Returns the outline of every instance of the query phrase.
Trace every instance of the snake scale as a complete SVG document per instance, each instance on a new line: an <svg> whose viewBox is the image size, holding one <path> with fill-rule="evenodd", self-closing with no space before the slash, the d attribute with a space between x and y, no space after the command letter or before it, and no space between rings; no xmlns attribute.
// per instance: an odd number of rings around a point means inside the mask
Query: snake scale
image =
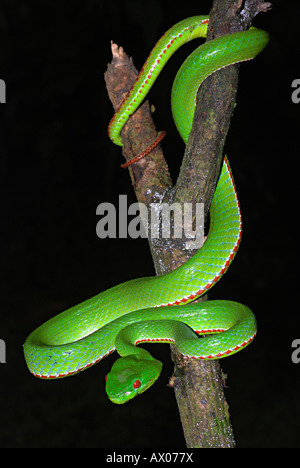
<svg viewBox="0 0 300 468"><path fill-rule="evenodd" d="M145 350L135 345L144 342L175 342L178 348L184 355L197 359L219 359L240 351L253 340L256 333L256 319L248 307L232 301L210 301L194 304L194 300L209 290L225 273L236 254L241 238L242 223L240 209L235 186L227 157L225 157L210 209L210 226L207 238L201 249L184 264L175 270L162 276L137 278L115 286L53 317L30 334L24 345L25 358L29 369L37 378L55 379L73 375L88 368L116 350L121 356L115 362L106 379L106 392L113 403L124 403L151 386L160 374L162 363L154 358ZM197 90L205 78L219 69L234 63L251 59L261 52L268 42L268 33L253 27L246 31L223 36L200 45L186 60L178 72L174 81L171 98L172 112L176 126L185 144L191 130ZM137 109L170 56L183 44L195 38L206 37L209 16L196 16L181 21L167 31L157 43L150 54L130 92L111 120L108 130L109 136L115 144L122 145L121 131L127 120Z"/></svg>

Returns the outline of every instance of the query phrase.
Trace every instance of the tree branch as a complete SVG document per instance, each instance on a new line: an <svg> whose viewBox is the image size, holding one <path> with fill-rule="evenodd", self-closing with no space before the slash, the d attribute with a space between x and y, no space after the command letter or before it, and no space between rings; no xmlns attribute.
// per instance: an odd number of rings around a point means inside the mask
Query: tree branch
<svg viewBox="0 0 300 468"><path fill-rule="evenodd" d="M187 145L180 174L176 184L175 200L189 202L204 202L205 212L207 216L220 171L224 145L234 107L237 89L239 65L235 64L220 70L207 78L198 91L193 127ZM224 377L218 361L192 361L180 355L175 346L171 346L175 367L174 376L179 379L180 384L174 387L186 440L188 447L233 447L235 443L228 412L228 408L223 391ZM266 11L271 7L270 3L257 0L250 1L215 0L210 15L210 20L207 40L227 34L248 29L253 18L261 11Z"/></svg>
<svg viewBox="0 0 300 468"><path fill-rule="evenodd" d="M160 148L155 151L129 168L131 177L138 201L148 205L159 200L196 203L203 202L207 214L221 168L223 148L234 106L238 80L238 65L233 65L215 73L204 82L198 93L193 126L176 186L173 188L167 165ZM169 383L175 391L186 441L188 447L233 447L235 443L223 389L224 378L218 361L200 361L189 359L183 356L172 345L172 358L175 365L174 376ZM247 29L255 15L270 8L270 3L259 0L215 0L210 15L210 22L207 40L226 34ZM128 121L122 132L123 152L127 160L138 154L154 141L156 134L148 103L145 103ZM105 77L107 88L115 109L119 106L134 82L137 74L132 62L122 50L113 45L113 61L108 67ZM150 246L157 274L162 274L175 268L186 261L194 252L185 250L186 239L165 239L159 242L149 238Z"/></svg>

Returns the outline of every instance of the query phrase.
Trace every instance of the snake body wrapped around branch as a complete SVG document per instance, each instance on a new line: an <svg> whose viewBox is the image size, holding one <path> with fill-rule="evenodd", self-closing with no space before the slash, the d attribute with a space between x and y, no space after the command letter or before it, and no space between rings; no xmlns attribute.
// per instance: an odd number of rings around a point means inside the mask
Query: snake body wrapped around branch
<svg viewBox="0 0 300 468"><path fill-rule="evenodd" d="M192 258L175 270L164 275L134 279L113 287L65 311L46 322L29 335L24 345L25 358L30 371L39 378L54 379L73 375L93 365L115 350L122 356L116 361L107 377L106 390L111 401L122 404L147 389L159 376L162 364L146 351L136 345L143 342L174 342L184 355L197 359L219 359L238 352L252 341L256 333L256 319L248 307L232 301L209 301L193 304L194 300L208 291L225 273L233 259L240 244L242 227L241 214L235 186L227 157L225 157L210 210L210 229L204 245ZM191 130L197 90L205 78L219 69L234 63L252 59L263 50L268 41L268 34L264 31L253 28L247 31L224 36L201 45L186 60L178 72L173 85L171 101L174 120L180 134L186 143ZM205 16L196 16L180 22L170 29L156 44L127 97L113 117L109 125L109 136L114 143L122 146L121 131L128 119L137 109L170 56L183 44L195 38L206 36L209 17Z"/></svg>

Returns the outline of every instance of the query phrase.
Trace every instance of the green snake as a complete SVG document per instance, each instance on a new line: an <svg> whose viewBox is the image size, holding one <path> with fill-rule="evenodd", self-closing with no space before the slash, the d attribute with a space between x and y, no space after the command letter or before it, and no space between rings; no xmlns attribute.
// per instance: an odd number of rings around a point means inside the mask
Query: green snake
<svg viewBox="0 0 300 468"><path fill-rule="evenodd" d="M135 345L144 342L161 342L174 343L184 355L197 359L219 359L240 351L253 340L256 333L256 319L248 307L232 301L210 301L194 304L194 300L208 291L225 273L234 257L240 244L242 227L241 214L235 186L227 158L225 157L210 209L210 226L208 235L202 247L192 258L175 270L164 275L134 279L113 287L55 316L31 333L24 344L25 359L29 369L38 378L55 379L73 375L95 364L117 349L121 357L116 360L106 379L106 392L113 403L124 403L147 389L159 376L162 364L143 349ZM173 118L180 134L186 143L191 130L197 90L206 77L222 67L254 58L268 43L268 33L251 27L248 31L227 35L207 42L199 47L189 56L181 67L174 81L171 98ZM206 37L209 18L205 16L195 16L179 22L165 33L153 49L130 92L111 120L108 131L111 141L122 146L121 131L128 119L137 109L170 56L184 43L198 37Z"/></svg>

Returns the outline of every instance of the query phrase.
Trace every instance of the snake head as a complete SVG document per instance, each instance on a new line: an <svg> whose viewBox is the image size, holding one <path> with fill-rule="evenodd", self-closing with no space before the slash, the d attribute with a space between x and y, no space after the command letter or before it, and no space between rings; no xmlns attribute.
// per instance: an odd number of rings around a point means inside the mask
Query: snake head
<svg viewBox="0 0 300 468"><path fill-rule="evenodd" d="M118 404L122 404L148 389L156 380L159 376L162 368L162 363L155 359L148 360L140 359L133 355L129 355L116 360L106 378L106 391L110 400L114 403Z"/></svg>

